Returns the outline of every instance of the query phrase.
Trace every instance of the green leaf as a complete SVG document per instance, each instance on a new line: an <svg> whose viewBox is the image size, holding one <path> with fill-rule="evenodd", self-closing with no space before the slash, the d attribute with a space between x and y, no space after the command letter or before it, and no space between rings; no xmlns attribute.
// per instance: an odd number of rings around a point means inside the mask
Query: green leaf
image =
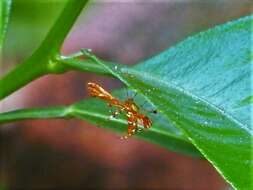
<svg viewBox="0 0 253 190"><path fill-rule="evenodd" d="M189 38L172 48L138 65L132 69L118 67L111 67L100 61L95 56L88 56L93 60L104 67L128 86L146 97L170 122L184 133L198 149L203 155L232 186L238 189L252 189L252 173L253 169L252 152L252 123L251 119L252 113L252 99L251 82L252 62L253 52L251 36L253 23L253 16L249 16L214 28Z"/></svg>
<svg viewBox="0 0 253 190"><path fill-rule="evenodd" d="M11 4L11 0L1 0L0 3L0 15L1 13L0 18L0 51L2 48L5 36L7 26L9 19L10 10Z"/></svg>

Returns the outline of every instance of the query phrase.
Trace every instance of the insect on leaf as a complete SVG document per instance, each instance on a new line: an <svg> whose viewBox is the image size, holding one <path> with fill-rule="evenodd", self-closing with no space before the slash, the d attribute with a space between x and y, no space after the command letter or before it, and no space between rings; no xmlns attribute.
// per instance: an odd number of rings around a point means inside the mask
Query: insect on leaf
<svg viewBox="0 0 253 190"><path fill-rule="evenodd" d="M108 70L128 86L144 96L155 105L159 112L163 114L166 118L185 134L203 155L232 186L238 189L252 189L252 173L253 169L252 150L252 103L251 99L252 95L251 83L253 44L251 39L253 22L253 16L249 16L214 28L191 37L158 55L130 69L117 67L117 69L108 66L97 59L96 62Z"/></svg>

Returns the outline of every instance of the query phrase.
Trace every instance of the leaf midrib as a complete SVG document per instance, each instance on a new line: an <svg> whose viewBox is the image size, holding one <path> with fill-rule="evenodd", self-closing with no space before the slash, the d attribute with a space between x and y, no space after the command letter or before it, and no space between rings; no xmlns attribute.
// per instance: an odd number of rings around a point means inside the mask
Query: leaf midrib
<svg viewBox="0 0 253 190"><path fill-rule="evenodd" d="M104 120L108 119L108 116L101 114L97 112L85 111L80 109L76 109L74 105L69 113L71 115L80 114L82 115L93 116L97 118L103 119ZM171 133L167 133L162 130L161 130L157 128L151 127L149 130L149 131L169 137L182 141L187 142L185 143L189 143L191 142L184 138L179 137L181 136L176 136ZM126 120L120 119L111 119L112 122L116 122L127 125L127 124Z"/></svg>

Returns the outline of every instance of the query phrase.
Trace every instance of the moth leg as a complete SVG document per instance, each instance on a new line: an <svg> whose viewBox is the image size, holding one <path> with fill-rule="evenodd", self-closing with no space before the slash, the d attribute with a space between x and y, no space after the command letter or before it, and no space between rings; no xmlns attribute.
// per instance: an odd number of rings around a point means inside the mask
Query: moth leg
<svg viewBox="0 0 253 190"><path fill-rule="evenodd" d="M109 116L109 119L117 118L115 117L121 113L119 110L118 110L116 110L110 113L112 114Z"/></svg>
<svg viewBox="0 0 253 190"><path fill-rule="evenodd" d="M122 139L126 139L130 137L136 133L137 132L138 124L137 118L133 117L134 116L129 116L127 120L128 122L128 126L127 135L123 136Z"/></svg>
<svg viewBox="0 0 253 190"><path fill-rule="evenodd" d="M139 118L139 121L144 127L146 129L150 128L152 124L152 122L150 118L144 115L140 114L138 120Z"/></svg>
<svg viewBox="0 0 253 190"><path fill-rule="evenodd" d="M111 115L109 116L108 120L112 120L113 118L117 118L115 117L122 113L122 109L120 109L116 108L116 110L112 110L110 111Z"/></svg>

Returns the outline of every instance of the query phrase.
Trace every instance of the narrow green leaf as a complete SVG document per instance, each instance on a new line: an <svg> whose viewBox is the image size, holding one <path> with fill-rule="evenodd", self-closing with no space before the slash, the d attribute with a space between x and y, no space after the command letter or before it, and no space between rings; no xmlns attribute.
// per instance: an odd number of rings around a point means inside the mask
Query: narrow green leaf
<svg viewBox="0 0 253 190"><path fill-rule="evenodd" d="M116 132L121 133L121 135L126 134L127 128L126 118L121 117L114 119L110 119L110 114L109 110L107 106L104 102L93 99L89 99L87 100L78 102L72 105L68 106L63 106L43 108L25 109L18 110L4 113L0 113L0 124L11 122L18 120L29 119L62 118L68 118L73 117L83 119L100 126L106 128L108 128ZM160 145L173 151L183 153L188 155L201 157L201 154L199 152L180 131L179 131L169 123L166 120L162 115L159 114L155 116L151 116L152 120L156 121L151 129L137 134L136 136L146 140ZM122 90L115 93L116 97L122 97L125 91ZM143 97L139 97L140 101Z"/></svg>
<svg viewBox="0 0 253 190"><path fill-rule="evenodd" d="M0 51L2 48L5 36L7 26L9 19L11 3L11 0L1 0L0 3L0 15L1 13L0 18Z"/></svg>
<svg viewBox="0 0 253 190"><path fill-rule="evenodd" d="M38 108L22 109L8 112L0 113L0 124L3 123L11 122L20 120L29 119L41 119L60 118L67 118L68 116L68 107L62 106L58 106L56 107Z"/></svg>
<svg viewBox="0 0 253 190"><path fill-rule="evenodd" d="M94 63L93 61L87 60L80 60L80 58L74 57L75 58L64 57L60 56L56 61L61 64L65 66L70 70L76 70L86 72L92 72L97 74L106 75L110 75L107 70L103 67L99 65ZM108 65L112 63L108 62L107 62ZM78 56L80 57L79 53Z"/></svg>
<svg viewBox="0 0 253 190"><path fill-rule="evenodd" d="M189 38L176 46L138 65L133 69L107 66L92 55L89 57L101 65L131 88L142 94L174 125L184 133L199 150L213 165L217 170L231 185L237 189L252 189L252 177L253 166L252 153L253 149L252 144L252 102L250 97L252 97L251 82L253 46L251 38L253 22L253 16L249 16L214 28ZM240 102L246 102L243 106Z"/></svg>

